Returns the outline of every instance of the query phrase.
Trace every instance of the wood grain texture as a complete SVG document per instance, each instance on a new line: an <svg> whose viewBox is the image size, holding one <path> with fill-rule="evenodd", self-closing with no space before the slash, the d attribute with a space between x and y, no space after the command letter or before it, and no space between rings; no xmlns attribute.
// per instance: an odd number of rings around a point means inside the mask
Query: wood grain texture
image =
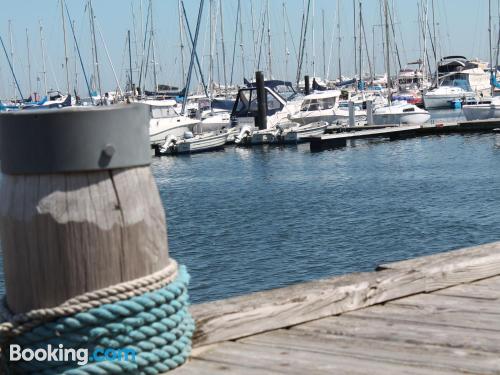
<svg viewBox="0 0 500 375"><path fill-rule="evenodd" d="M354 274L327 279L297 285L193 306L191 310L197 322L197 330L194 337L195 346L239 338L275 329L284 328L309 321L347 312L423 292L430 292L456 285L494 276L500 274L500 242L463 250L421 258L407 262L405 266L385 269L377 272Z"/></svg>
<svg viewBox="0 0 500 375"><path fill-rule="evenodd" d="M369 360L374 362L374 367L378 367L378 363L388 362L406 366L426 368L430 374L436 369L460 373L462 372L478 374L492 374L500 372L500 359L496 354L431 345L420 345L395 341L381 341L372 339L333 335L294 329L278 330L253 336L240 340L239 342L284 349L291 349L309 352L318 352L338 356L352 358L353 362L357 359Z"/></svg>
<svg viewBox="0 0 500 375"><path fill-rule="evenodd" d="M298 348L269 345L236 342L224 342L194 359L202 360L206 363L212 362L219 365L240 366L252 371L258 370L265 375L268 371L272 373L291 374L295 375L310 374L320 375L329 374L357 374L361 375L372 374L423 374L427 375L431 372L437 374L454 374L454 371L436 367L432 368L408 365L396 362L377 360L360 356L356 358L333 352L307 350L303 347ZM185 367L189 369L191 364L189 362Z"/></svg>
<svg viewBox="0 0 500 375"><path fill-rule="evenodd" d="M54 306L76 295L147 275L165 267L169 261L165 217L163 207L149 167L119 169L113 172L103 171L49 175L3 175L0 184L0 225L7 299L10 308L17 313L31 309Z"/></svg>
<svg viewBox="0 0 500 375"><path fill-rule="evenodd" d="M484 329L457 327L440 324L433 324L425 322L413 322L381 317L372 316L368 317L350 316L346 315L338 317L331 317L300 325L293 329L308 331L311 334L320 333L374 340L405 343L409 344L443 346L458 349L471 350L496 354L500 351L500 336L498 331Z"/></svg>

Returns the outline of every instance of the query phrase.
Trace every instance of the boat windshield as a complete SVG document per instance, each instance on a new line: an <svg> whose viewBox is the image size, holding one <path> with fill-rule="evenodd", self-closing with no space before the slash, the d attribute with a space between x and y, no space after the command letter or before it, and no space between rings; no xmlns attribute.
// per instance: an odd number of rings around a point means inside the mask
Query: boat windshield
<svg viewBox="0 0 500 375"><path fill-rule="evenodd" d="M159 107L152 106L151 109L151 114L153 118L157 119L159 118L174 117L178 115L176 111L175 111L173 107L165 106L157 106Z"/></svg>
<svg viewBox="0 0 500 375"><path fill-rule="evenodd" d="M335 106L336 98L337 97L327 97L329 98L313 99L305 99L302 104L301 109L301 111L314 111L331 109Z"/></svg>

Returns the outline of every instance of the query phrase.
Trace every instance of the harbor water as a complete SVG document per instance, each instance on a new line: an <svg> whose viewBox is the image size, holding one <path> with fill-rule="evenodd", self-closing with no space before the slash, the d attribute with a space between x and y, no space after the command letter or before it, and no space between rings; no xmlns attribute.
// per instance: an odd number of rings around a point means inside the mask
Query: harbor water
<svg viewBox="0 0 500 375"><path fill-rule="evenodd" d="M308 144L291 147L260 147L249 149L230 147L224 151L183 157L166 157L154 160L153 169L167 213L170 251L174 258L187 265L192 276L191 295L194 302L208 301L345 273L373 270L378 264L499 240L500 214L496 204L500 201L500 136L492 134L433 136L396 141L357 141L342 149L318 153L310 153Z"/></svg>
<svg viewBox="0 0 500 375"><path fill-rule="evenodd" d="M233 296L351 272L370 271L379 264L499 240L500 214L496 203L500 201L500 134L481 134L434 136L393 141L379 139L351 141L346 148L311 154L308 143L296 146L243 148L231 146L222 151L186 156L154 158L152 168L167 215L170 254L179 262L187 265L192 278L190 287L191 299L195 303ZM447 119L455 119L459 112L447 112Z"/></svg>

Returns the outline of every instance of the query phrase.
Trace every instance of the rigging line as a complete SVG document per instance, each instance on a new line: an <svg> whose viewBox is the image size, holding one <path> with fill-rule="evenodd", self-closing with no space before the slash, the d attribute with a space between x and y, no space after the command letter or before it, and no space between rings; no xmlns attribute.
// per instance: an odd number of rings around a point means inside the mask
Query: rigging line
<svg viewBox="0 0 500 375"><path fill-rule="evenodd" d="M233 82L233 78L234 66L236 50L236 46L238 31L238 26L240 19L240 10L241 0L238 0L237 7L237 11L236 24L234 37L233 50L232 61L230 77L230 86L232 86Z"/></svg>

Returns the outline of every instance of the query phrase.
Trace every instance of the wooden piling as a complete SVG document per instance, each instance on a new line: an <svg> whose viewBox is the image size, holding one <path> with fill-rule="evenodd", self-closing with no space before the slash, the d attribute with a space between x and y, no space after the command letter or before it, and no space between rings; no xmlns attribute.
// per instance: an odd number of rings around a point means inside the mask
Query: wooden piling
<svg viewBox="0 0 500 375"><path fill-rule="evenodd" d="M3 174L0 189L0 229L4 263L7 302L11 310L17 313L40 308L53 307L74 296L148 275L166 267L169 263L165 215L160 197L149 166L149 146L147 130L147 109L139 103L121 106L80 109L64 109L56 111L32 111L0 115L0 129L2 169ZM6 143L26 142L26 148L18 151L30 154L16 165L10 153L17 152ZM88 165L77 166L69 160L63 160L66 152L72 152L75 160L87 151ZM120 128L119 133L112 126ZM75 138L68 138L71 132Z"/></svg>
<svg viewBox="0 0 500 375"><path fill-rule="evenodd" d="M264 76L261 71L256 71L256 81L257 97L258 111L257 122L258 128L262 130L267 128L267 98L265 90L265 85Z"/></svg>
<svg viewBox="0 0 500 375"><path fill-rule="evenodd" d="M305 87L304 91L305 95L309 95L310 93L310 79L309 75L306 75L304 78Z"/></svg>

